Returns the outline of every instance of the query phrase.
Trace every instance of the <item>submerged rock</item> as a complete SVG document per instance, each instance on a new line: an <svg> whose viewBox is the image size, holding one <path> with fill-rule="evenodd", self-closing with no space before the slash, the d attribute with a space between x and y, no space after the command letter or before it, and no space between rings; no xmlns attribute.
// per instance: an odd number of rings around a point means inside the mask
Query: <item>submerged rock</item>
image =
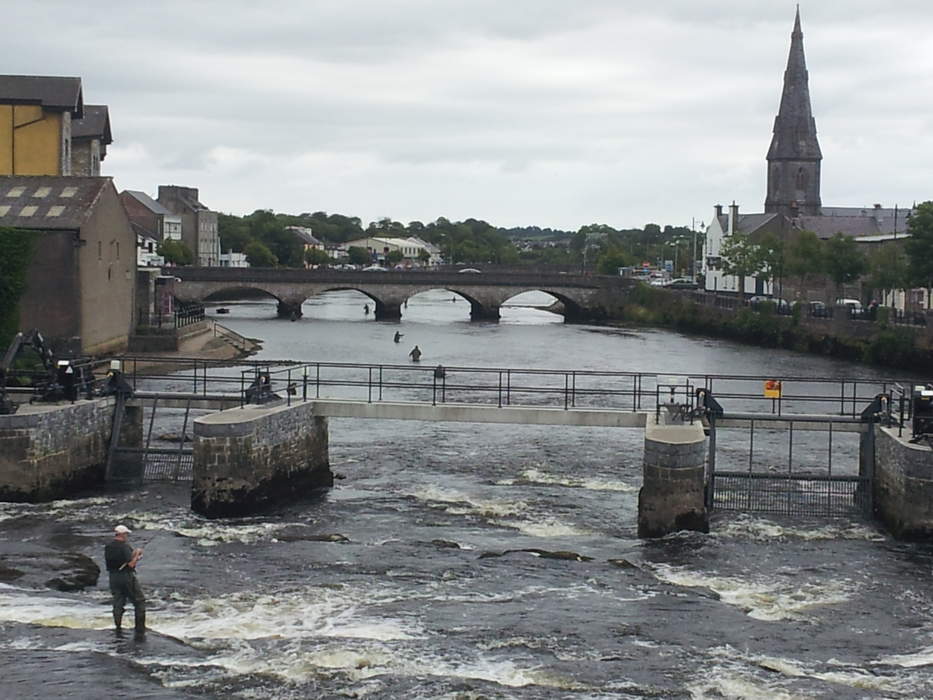
<svg viewBox="0 0 933 700"><path fill-rule="evenodd" d="M551 551L535 548L525 548L521 549L506 550L500 553L492 552L485 552L480 555L479 558L501 557L511 553L530 553L543 558L558 559L572 561L592 561L592 557L587 556L571 551Z"/></svg>
<svg viewBox="0 0 933 700"><path fill-rule="evenodd" d="M348 542L350 538L338 533L330 534L311 534L307 535L299 534L281 534L274 536L278 541L285 542L307 541L330 542Z"/></svg>
<svg viewBox="0 0 933 700"><path fill-rule="evenodd" d="M431 541L431 545L432 544L439 548L461 549L460 545L455 542L439 539L435 539Z"/></svg>
<svg viewBox="0 0 933 700"><path fill-rule="evenodd" d="M0 560L0 582L16 581L17 585L36 588L50 588L65 592L78 591L97 585L101 570L97 563L86 555L75 552L40 551L42 552L23 552L9 555Z"/></svg>

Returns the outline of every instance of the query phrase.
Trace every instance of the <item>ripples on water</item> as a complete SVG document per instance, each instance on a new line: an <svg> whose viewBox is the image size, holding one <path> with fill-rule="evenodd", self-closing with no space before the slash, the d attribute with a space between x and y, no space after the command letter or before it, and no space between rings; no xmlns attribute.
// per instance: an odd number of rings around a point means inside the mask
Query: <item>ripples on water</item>
<svg viewBox="0 0 933 700"><path fill-rule="evenodd" d="M895 543L869 523L717 515L708 534L684 533L646 542L635 536L643 434L636 430L333 420L330 431L332 468L343 477L330 492L261 517L209 522L190 513L186 487L151 484L144 490L35 505L0 504L0 573L25 553L78 551L100 559L114 521L128 522L147 551L139 573L151 603L149 639L143 644L112 638L105 575L97 589L62 594L7 578L0 588L0 696L14 698L133 696L138 697L300 698L313 697L428 698L915 698L933 696L933 636L930 546ZM305 307L305 318L293 323L276 320L270 303L233 304L224 324L264 341L263 358L401 363L416 342L430 364L635 370L873 376L871 369L652 330L564 326L548 312L526 307L505 308L501 324L470 324L467 303L439 291L413 297L400 324L378 323L363 314L364 297L340 292ZM406 336L398 346L390 340L397 329Z"/></svg>

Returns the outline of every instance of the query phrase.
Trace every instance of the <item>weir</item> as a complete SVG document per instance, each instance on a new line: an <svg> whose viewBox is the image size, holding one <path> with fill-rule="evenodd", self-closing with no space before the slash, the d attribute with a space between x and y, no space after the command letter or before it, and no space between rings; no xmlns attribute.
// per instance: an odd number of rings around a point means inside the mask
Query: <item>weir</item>
<svg viewBox="0 0 933 700"><path fill-rule="evenodd" d="M64 497L76 484L101 483L109 459L119 480L150 475L153 461L160 463L158 478L192 481L192 509L212 518L251 514L333 484L328 451L330 418L436 421L640 429L644 431L643 483L639 496L638 528L641 536L656 537L681 529L707 530L711 511L723 509L824 516L875 515L902 537L917 538L933 534L933 451L928 443L911 444L909 405L897 404L890 385L865 381L782 378L784 390L778 397L760 395L761 378L709 375L671 377L647 373L332 363L251 363L243 372L194 365L186 392L183 372L137 379L134 371L124 374L131 396L31 407L0 419L0 489L13 501ZM175 449L158 449L150 444L157 406L184 408L183 428ZM796 467L795 434L820 431L828 441L828 462L818 471ZM747 470L723 470L716 459L725 438L734 454L737 429L743 429L749 442ZM772 438L763 470L755 442L762 429L787 436L786 469L777 468ZM858 436L858 456L842 467L833 463L833 445L846 433ZM727 413L714 397L714 386L725 404L736 409ZM174 392L158 389L162 378L170 382Z"/></svg>

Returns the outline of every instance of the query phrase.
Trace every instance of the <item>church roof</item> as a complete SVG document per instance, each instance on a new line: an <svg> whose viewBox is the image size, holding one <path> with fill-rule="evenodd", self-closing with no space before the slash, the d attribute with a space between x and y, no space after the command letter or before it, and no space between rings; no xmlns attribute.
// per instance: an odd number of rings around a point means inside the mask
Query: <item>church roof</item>
<svg viewBox="0 0 933 700"><path fill-rule="evenodd" d="M798 6L792 34L779 111L774 124L772 141L767 156L768 160L820 160L822 156L816 133L815 121L812 115L808 83L808 76L803 45L803 37Z"/></svg>

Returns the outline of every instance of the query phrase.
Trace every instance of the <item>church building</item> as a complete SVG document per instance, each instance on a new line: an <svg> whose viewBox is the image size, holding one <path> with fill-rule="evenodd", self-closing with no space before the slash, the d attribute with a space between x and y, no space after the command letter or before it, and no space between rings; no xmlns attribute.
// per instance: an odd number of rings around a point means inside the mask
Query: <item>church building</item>
<svg viewBox="0 0 933 700"><path fill-rule="evenodd" d="M706 291L738 292L739 278L722 272L722 246L725 239L738 233L756 240L769 233L785 241L799 231L813 231L820 239L828 239L838 233L876 244L888 239L905 238L908 210L888 209L876 204L870 207L824 207L820 196L822 156L811 106L799 8L794 23L779 110L774 122L772 138L767 154L767 188L763 213L741 214L734 201L725 215L721 205L716 205L714 215L706 232L706 253L703 263ZM766 278L745 278L745 294L773 294L772 286Z"/></svg>

